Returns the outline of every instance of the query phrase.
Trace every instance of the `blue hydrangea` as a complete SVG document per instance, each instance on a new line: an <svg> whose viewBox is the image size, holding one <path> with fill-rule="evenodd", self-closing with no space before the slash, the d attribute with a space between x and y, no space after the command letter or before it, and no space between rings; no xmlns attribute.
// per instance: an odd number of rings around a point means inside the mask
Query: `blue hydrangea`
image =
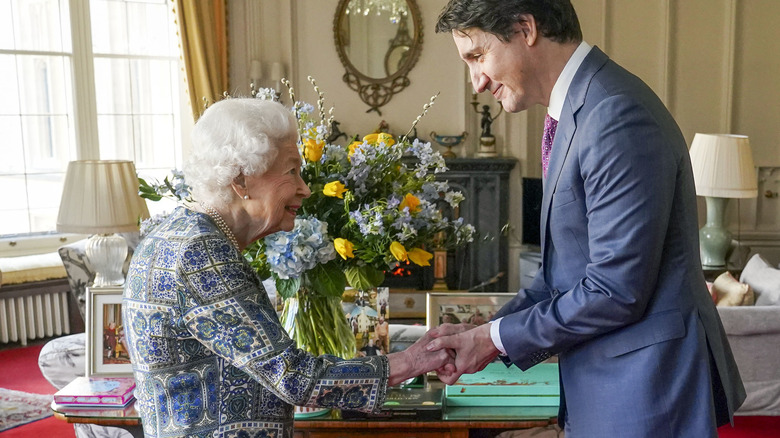
<svg viewBox="0 0 780 438"><path fill-rule="evenodd" d="M291 232L280 232L270 235L265 238L267 260L272 271L281 279L296 278L317 265L326 263L336 257L335 247L327 232L327 224L313 217L300 217L295 219L295 226Z"/></svg>

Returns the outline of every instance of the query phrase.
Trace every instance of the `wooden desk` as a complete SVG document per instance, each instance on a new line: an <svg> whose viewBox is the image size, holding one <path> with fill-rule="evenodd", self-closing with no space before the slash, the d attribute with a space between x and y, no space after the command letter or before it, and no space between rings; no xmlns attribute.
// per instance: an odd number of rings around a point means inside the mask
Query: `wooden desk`
<svg viewBox="0 0 780 438"><path fill-rule="evenodd" d="M362 437L385 438L469 438L471 430L472 436L485 437L493 437L503 431L547 426L556 422L557 407L490 407L456 408L444 408L442 419L430 420L420 420L408 418L398 419L341 419L339 410L320 417L309 418L295 421L295 438L358 438ZM52 403L52 409L55 417L69 423L85 423L119 427L128 431L135 437L143 437L140 419L132 403L123 409L76 409L65 407Z"/></svg>
<svg viewBox="0 0 780 438"><path fill-rule="evenodd" d="M382 438L447 438L494 437L503 431L543 427L556 423L557 407L480 407L478 408L456 408L445 408L442 419L434 420L399 419L357 419L343 420L331 417L338 416L338 411L320 419L295 420L295 438L359 438L363 437Z"/></svg>
<svg viewBox="0 0 780 438"><path fill-rule="evenodd" d="M137 412L134 405L136 401L132 401L125 408L97 408L93 409L77 408L62 406L52 402L51 408L55 418L71 423L94 424L104 426L109 426L121 428L131 433L133 437L140 438L144 438L140 417Z"/></svg>

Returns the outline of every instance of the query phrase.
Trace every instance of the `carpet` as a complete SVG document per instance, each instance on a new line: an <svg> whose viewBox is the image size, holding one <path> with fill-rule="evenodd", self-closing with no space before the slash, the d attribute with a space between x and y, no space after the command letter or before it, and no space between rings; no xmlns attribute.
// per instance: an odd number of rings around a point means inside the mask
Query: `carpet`
<svg viewBox="0 0 780 438"><path fill-rule="evenodd" d="M0 432L6 430L48 417L52 415L51 407L52 395L46 395L34 394L2 388L0 388Z"/></svg>

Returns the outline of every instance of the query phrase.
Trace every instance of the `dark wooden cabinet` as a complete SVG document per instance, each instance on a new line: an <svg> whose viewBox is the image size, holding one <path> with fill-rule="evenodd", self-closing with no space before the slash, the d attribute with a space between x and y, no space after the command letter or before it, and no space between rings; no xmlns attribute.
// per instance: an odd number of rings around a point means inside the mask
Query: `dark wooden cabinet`
<svg viewBox="0 0 780 438"><path fill-rule="evenodd" d="M446 282L449 288L456 290L470 290L493 292L505 292L508 287L508 237L502 231L509 219L509 176L517 161L513 158L455 158L446 160L449 170L445 173L438 175L436 179L447 180L452 189L463 192L465 199L454 213L455 217L461 217L476 228L478 235L474 242L466 247L449 253ZM482 283L490 283L479 287Z"/></svg>
<svg viewBox="0 0 780 438"><path fill-rule="evenodd" d="M469 290L489 292L506 292L508 285L508 238L502 231L508 222L509 198L509 176L516 163L515 158L455 158L446 160L449 171L436 175L436 180L447 180L452 190L463 192L465 199L456 209L452 209L443 199L439 202L439 207L443 214L451 219L461 217L476 228L477 234L474 242L462 248L448 253L446 283L449 290ZM392 273L387 273L383 285L395 289L418 290L430 290L434 288L434 266L423 268L410 264L403 269L404 276L397 276Z"/></svg>

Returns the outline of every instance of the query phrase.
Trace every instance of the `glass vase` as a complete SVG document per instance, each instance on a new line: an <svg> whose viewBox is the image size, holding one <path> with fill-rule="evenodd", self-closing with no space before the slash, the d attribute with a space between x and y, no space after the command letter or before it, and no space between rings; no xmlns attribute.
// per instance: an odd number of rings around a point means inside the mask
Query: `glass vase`
<svg viewBox="0 0 780 438"><path fill-rule="evenodd" d="M316 355L328 354L348 359L356 356L356 347L355 338L341 306L341 298L325 296L302 286L295 296L285 300L280 318L285 329L298 347Z"/></svg>

